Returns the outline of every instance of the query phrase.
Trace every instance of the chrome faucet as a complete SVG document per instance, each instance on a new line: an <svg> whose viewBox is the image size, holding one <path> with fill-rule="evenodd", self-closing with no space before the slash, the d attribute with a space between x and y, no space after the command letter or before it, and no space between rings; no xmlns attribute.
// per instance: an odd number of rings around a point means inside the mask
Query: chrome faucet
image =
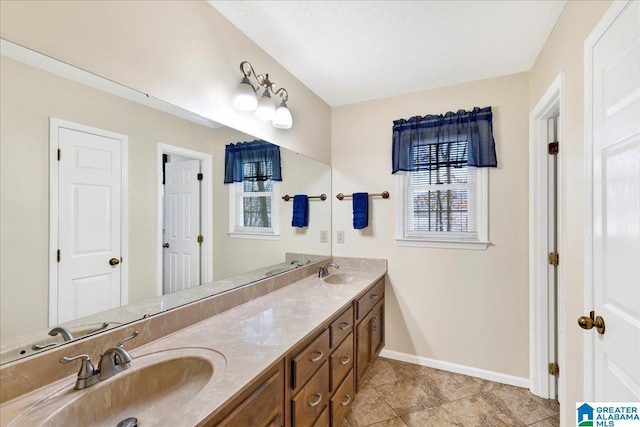
<svg viewBox="0 0 640 427"><path fill-rule="evenodd" d="M125 350L123 346L125 342L135 338L139 335L139 331L135 331L132 335L122 340L114 347L107 349L101 356L99 364L99 370L100 380L105 380L121 372L130 368L130 363L132 359L131 355Z"/></svg>
<svg viewBox="0 0 640 427"><path fill-rule="evenodd" d="M49 331L48 335L53 336L55 336L59 334L63 337L64 342L70 341L74 339L74 338L71 332L67 329L63 327L59 326L56 326L58 327L54 327L51 331Z"/></svg>
<svg viewBox="0 0 640 427"><path fill-rule="evenodd" d="M295 264L297 268L302 266L305 265L302 261L296 259L296 260L291 261L291 263L289 264L293 265ZM306 264L310 263L310 260L308 260Z"/></svg>
<svg viewBox="0 0 640 427"><path fill-rule="evenodd" d="M101 357L99 364L99 376L100 380L105 380L129 368L133 357L122 347L119 346L107 349Z"/></svg>
<svg viewBox="0 0 640 427"><path fill-rule="evenodd" d="M138 336L139 332L135 331L132 335L122 340L114 347L108 349L102 354L98 366L98 370L94 366L89 355L84 354L73 357L62 357L59 362L65 364L77 360L82 360L81 367L74 388L80 390L87 388L99 382L107 379L129 368L132 357L123 347L124 343Z"/></svg>
<svg viewBox="0 0 640 427"><path fill-rule="evenodd" d="M323 278L329 275L328 271L328 267L332 266L333 267L337 269L341 268L338 265L334 263L329 263L319 269L318 277L320 278Z"/></svg>

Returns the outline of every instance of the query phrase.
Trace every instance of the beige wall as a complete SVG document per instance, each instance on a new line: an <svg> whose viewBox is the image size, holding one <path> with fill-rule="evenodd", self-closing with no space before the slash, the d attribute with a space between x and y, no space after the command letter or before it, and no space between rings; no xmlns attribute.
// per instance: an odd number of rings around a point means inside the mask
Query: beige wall
<svg viewBox="0 0 640 427"><path fill-rule="evenodd" d="M332 114L332 156L334 192L366 191L376 193L386 190L391 192L390 200L372 199L369 227L363 231L352 230L351 202L335 202L333 210L333 231L345 230L345 244L333 244L333 255L388 258L388 267L386 349L524 378L528 375L528 73L513 75L334 108ZM489 234L491 246L485 251L398 247L395 243L396 204L400 202L396 189L396 177L391 174L391 141L393 120L418 115L445 113L475 107L492 106L499 167L489 171Z"/></svg>
<svg viewBox="0 0 640 427"><path fill-rule="evenodd" d="M129 261L129 302L135 302L156 296L157 200L157 143L162 142L206 153L213 154L213 135L211 129L87 87L1 56L1 106L0 157L2 176L0 193L2 197L1 210L1 311L2 339L46 328L48 321L48 288L49 194L49 116L123 134L129 136Z"/></svg>
<svg viewBox="0 0 640 427"><path fill-rule="evenodd" d="M0 1L0 35L6 39L115 81L242 131L328 163L330 159L330 107L319 98L237 29L205 1ZM259 73L268 73L279 86L287 88L290 96L288 103L294 119L294 127L289 130L279 130L257 119L250 113L234 110L230 97L242 78L238 65L244 60L250 61Z"/></svg>
<svg viewBox="0 0 640 427"><path fill-rule="evenodd" d="M585 170L584 160L584 101L583 97L584 85L584 41L610 5L611 1L568 1L550 36L539 55L530 73L529 106L531 111L557 75L564 72L564 106L561 116L563 129L560 137L562 156L562 174L564 199L560 201L562 208L563 216L560 220L564 228L562 235L565 247L561 255L562 263L560 271L564 285L564 318L560 319L565 329L565 358L559 362L565 376L565 392L559 397L564 404L561 425L569 425L575 418L575 403L584 400L583 383L583 343L584 333L574 322L585 312L583 287L584 267Z"/></svg>
<svg viewBox="0 0 640 427"><path fill-rule="evenodd" d="M229 214L229 186L224 184L224 150L226 144L252 140L244 134L229 128L219 128L214 130L214 137L216 144L214 159L214 193L225 195L216 197L217 202L214 208L214 232L216 236L214 250L216 254L214 269L216 278L228 277L245 271L283 262L285 252L304 253L323 255L331 255L331 243L320 243L320 230L327 230L330 234L331 226L331 168L327 165L288 150L281 150L282 175L284 180L280 183L280 196L287 194L292 196L296 194L318 195L325 192L330 198L326 201L309 200L309 227L295 228L291 226L292 208L292 201L278 200L280 212L279 218L280 236L278 240L264 240L232 238L228 236Z"/></svg>

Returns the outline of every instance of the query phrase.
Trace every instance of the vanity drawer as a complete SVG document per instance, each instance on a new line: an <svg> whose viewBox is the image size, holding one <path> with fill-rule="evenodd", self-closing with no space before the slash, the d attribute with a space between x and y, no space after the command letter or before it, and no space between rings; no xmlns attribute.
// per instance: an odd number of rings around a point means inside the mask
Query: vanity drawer
<svg viewBox="0 0 640 427"><path fill-rule="evenodd" d="M224 427L245 426L268 427L279 427L284 425L284 376L281 364L278 369L272 371L258 380L256 385L248 392L249 396L242 400L235 409L220 422L213 421L205 425L210 426Z"/></svg>
<svg viewBox="0 0 640 427"><path fill-rule="evenodd" d="M331 426L340 426L351 406L355 396L354 389L354 378L353 371L350 371L348 376L340 386L332 398L330 403L331 413Z"/></svg>
<svg viewBox="0 0 640 427"><path fill-rule="evenodd" d="M353 310L350 306L338 319L331 323L330 328L331 344L331 348L335 348L346 335L350 333L353 329Z"/></svg>
<svg viewBox="0 0 640 427"><path fill-rule="evenodd" d="M292 400L292 426L299 427L311 426L328 404L329 400L329 365L326 361L309 381Z"/></svg>
<svg viewBox="0 0 640 427"><path fill-rule="evenodd" d="M354 364L353 359L354 343L353 334L350 334L334 352L331 357L331 391L335 390L352 368Z"/></svg>
<svg viewBox="0 0 640 427"><path fill-rule="evenodd" d="M310 378L320 365L328 359L330 347L330 334L327 328L322 334L293 358L292 363L292 386L293 390L302 385Z"/></svg>
<svg viewBox="0 0 640 427"><path fill-rule="evenodd" d="M383 298L384 294L384 278L375 285L364 295L356 301L356 320L358 321L362 319L371 309L375 304L377 302Z"/></svg>

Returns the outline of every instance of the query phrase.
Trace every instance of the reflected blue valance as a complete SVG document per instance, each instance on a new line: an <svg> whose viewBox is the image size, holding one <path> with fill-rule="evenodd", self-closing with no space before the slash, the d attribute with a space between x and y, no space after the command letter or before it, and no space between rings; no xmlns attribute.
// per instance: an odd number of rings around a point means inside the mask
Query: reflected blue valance
<svg viewBox="0 0 640 427"><path fill-rule="evenodd" d="M394 121L393 130L392 155L392 172L405 171L433 170L443 166L454 167L470 166L477 167L497 167L497 162L492 127L492 114L491 107L480 108L476 107L471 111L460 110L456 113L450 112L443 115L427 115L423 117L416 116L406 120L402 119Z"/></svg>
<svg viewBox="0 0 640 427"><path fill-rule="evenodd" d="M242 142L226 145L225 150L225 174L224 183L242 182L246 179L262 181L269 179L282 182L280 148L278 146L262 140L255 140L250 142ZM248 172L251 176L244 176Z"/></svg>

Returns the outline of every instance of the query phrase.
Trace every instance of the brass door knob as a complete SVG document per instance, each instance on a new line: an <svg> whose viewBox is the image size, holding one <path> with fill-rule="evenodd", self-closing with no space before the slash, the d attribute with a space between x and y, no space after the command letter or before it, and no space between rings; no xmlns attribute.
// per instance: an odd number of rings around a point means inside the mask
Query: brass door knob
<svg viewBox="0 0 640 427"><path fill-rule="evenodd" d="M115 266L119 264L120 262L121 261L117 258L112 258L109 260L109 264L112 266Z"/></svg>
<svg viewBox="0 0 640 427"><path fill-rule="evenodd" d="M605 332L605 324L604 319L600 316L595 316L595 312L591 311L589 316L582 316L578 318L578 324L582 329L589 330L595 326L598 333L603 335Z"/></svg>
<svg viewBox="0 0 640 427"><path fill-rule="evenodd" d="M593 321L590 317L584 316L582 316L578 318L578 323L581 328L587 330L589 330L593 328Z"/></svg>

